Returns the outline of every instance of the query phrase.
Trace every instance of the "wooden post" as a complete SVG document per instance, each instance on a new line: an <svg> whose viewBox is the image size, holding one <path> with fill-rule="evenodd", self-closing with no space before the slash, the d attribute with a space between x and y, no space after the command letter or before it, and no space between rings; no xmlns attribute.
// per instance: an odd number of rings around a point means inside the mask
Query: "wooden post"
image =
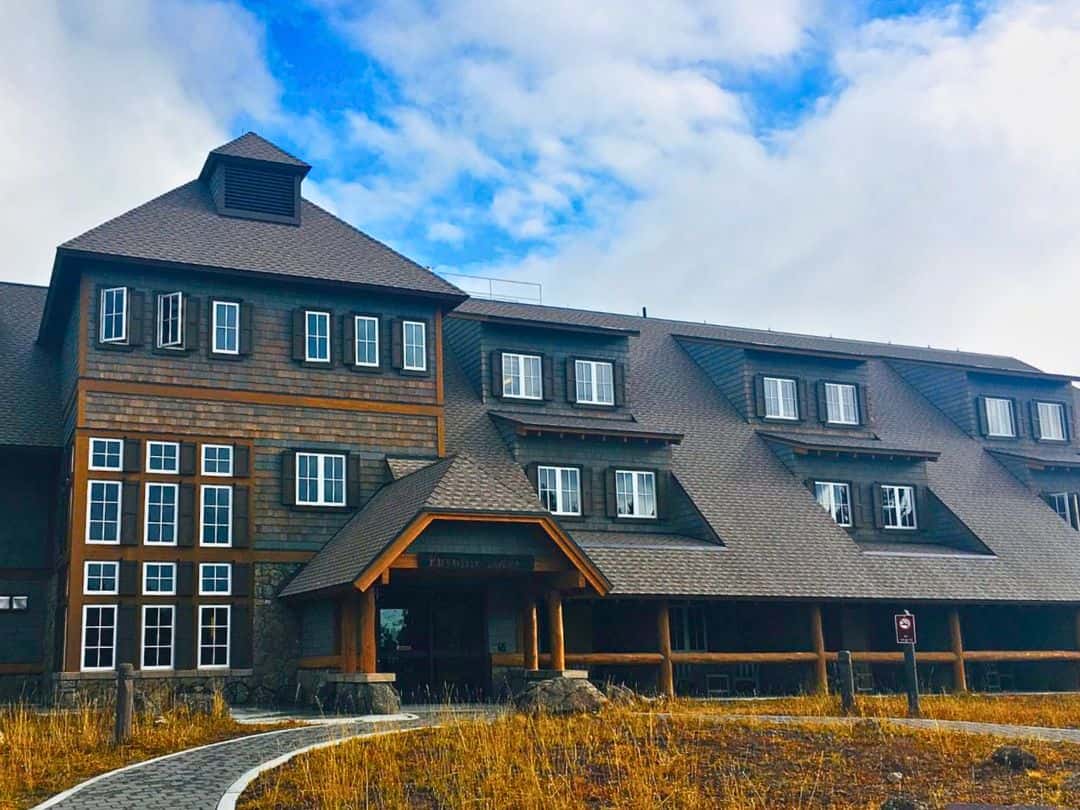
<svg viewBox="0 0 1080 810"><path fill-rule="evenodd" d="M126 743L131 739L134 703L133 676L134 669L132 663L121 663L117 669L116 708L116 713L114 733L114 741L118 744Z"/></svg>
<svg viewBox="0 0 1080 810"><path fill-rule="evenodd" d="M954 691L960 693L968 692L960 616L958 608L953 607L949 609L948 618L952 653L955 657L953 664Z"/></svg>
<svg viewBox="0 0 1080 810"><path fill-rule="evenodd" d="M905 684L908 701L908 717L919 718L921 713L920 706L916 656L914 644L904 644L904 662Z"/></svg>
<svg viewBox="0 0 1080 810"><path fill-rule="evenodd" d="M522 616L523 628L524 668L529 671L536 671L539 667L538 634L538 615L535 597L531 593L524 604Z"/></svg>
<svg viewBox="0 0 1080 810"><path fill-rule="evenodd" d="M822 606L814 603L811 607L810 618L810 625L813 650L816 656L815 665L815 687L817 692L824 695L828 695L828 674L823 627Z"/></svg>
<svg viewBox="0 0 1080 810"><path fill-rule="evenodd" d="M659 651L663 657L659 671L659 695L671 698L675 696L670 627L670 612L668 603L664 601L659 601L657 611L657 623Z"/></svg>
<svg viewBox="0 0 1080 810"><path fill-rule="evenodd" d="M360 604L360 639L359 672L370 674L377 672L377 654L375 589L373 585L361 593Z"/></svg>
<svg viewBox="0 0 1080 810"><path fill-rule="evenodd" d="M561 593L555 589L548 593L547 600L550 641L551 669L559 672L566 670L565 655L563 617Z"/></svg>
<svg viewBox="0 0 1080 810"><path fill-rule="evenodd" d="M845 714L851 714L855 708L855 692L853 667L851 650L842 650L838 652L837 665L837 670L842 709Z"/></svg>
<svg viewBox="0 0 1080 810"><path fill-rule="evenodd" d="M357 669L357 624L359 596L356 592L350 592L340 604L340 620L339 625L341 670L345 673L355 673Z"/></svg>

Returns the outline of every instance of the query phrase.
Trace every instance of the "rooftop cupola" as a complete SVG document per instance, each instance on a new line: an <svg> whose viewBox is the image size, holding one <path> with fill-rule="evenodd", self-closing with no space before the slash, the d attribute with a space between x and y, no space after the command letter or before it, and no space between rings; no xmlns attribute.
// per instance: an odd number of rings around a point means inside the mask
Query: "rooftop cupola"
<svg viewBox="0 0 1080 810"><path fill-rule="evenodd" d="M208 185L218 213L227 216L298 225L301 217L300 197L302 181L311 167L253 132L249 132L209 152L199 178Z"/></svg>

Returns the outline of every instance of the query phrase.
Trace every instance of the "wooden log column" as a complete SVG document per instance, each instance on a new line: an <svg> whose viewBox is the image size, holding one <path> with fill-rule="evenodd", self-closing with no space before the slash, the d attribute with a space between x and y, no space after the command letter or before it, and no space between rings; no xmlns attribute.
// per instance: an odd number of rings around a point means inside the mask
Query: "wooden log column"
<svg viewBox="0 0 1080 810"><path fill-rule="evenodd" d="M824 695L828 695L828 674L823 625L822 609L821 605L813 604L810 610L810 627L813 650L816 657L814 663L814 679L817 692Z"/></svg>
<svg viewBox="0 0 1080 810"><path fill-rule="evenodd" d="M968 691L962 634L961 622L958 608L952 606L948 613L948 620L950 635L951 651L955 657L953 663L954 691L963 693Z"/></svg>
<svg viewBox="0 0 1080 810"><path fill-rule="evenodd" d="M553 590L548 593L547 602L550 641L551 669L560 672L566 670L562 599L560 591Z"/></svg>
<svg viewBox="0 0 1080 810"><path fill-rule="evenodd" d="M357 631L360 601L359 596L356 592L350 592L341 603L339 620L340 652L341 670L345 673L355 673L357 669Z"/></svg>
<svg viewBox="0 0 1080 810"><path fill-rule="evenodd" d="M375 598L375 589L373 585L360 594L360 639L359 672L370 674L377 672L377 645L376 626L377 618Z"/></svg>
<svg viewBox="0 0 1080 810"><path fill-rule="evenodd" d="M530 595L525 602L522 613L524 668L530 671L536 671L539 667L538 632L538 614L535 596Z"/></svg>
<svg viewBox="0 0 1080 810"><path fill-rule="evenodd" d="M670 615L669 604L665 601L660 601L657 607L657 626L659 651L662 657L659 670L659 692L662 696L671 697L675 696L670 625Z"/></svg>

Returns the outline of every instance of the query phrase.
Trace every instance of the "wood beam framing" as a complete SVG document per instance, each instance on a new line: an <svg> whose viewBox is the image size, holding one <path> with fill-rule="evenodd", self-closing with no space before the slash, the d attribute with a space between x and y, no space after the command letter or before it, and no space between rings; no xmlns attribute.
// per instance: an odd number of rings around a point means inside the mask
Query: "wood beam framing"
<svg viewBox="0 0 1080 810"><path fill-rule="evenodd" d="M523 665L526 670L535 671L539 668L538 635L538 613L535 595L529 594L525 600L522 615L522 627Z"/></svg>
<svg viewBox="0 0 1080 810"><path fill-rule="evenodd" d="M551 670L562 671L566 669L566 662L564 636L562 594L557 590L550 590L547 595L547 605L548 615L551 664Z"/></svg>
<svg viewBox="0 0 1080 810"><path fill-rule="evenodd" d="M820 694L827 695L829 690L828 681L828 674L823 625L822 607L818 604L813 604L810 609L810 628L813 650L816 657L814 664L814 678L816 691Z"/></svg>
<svg viewBox="0 0 1080 810"><path fill-rule="evenodd" d="M374 586L360 594L360 607L359 614L360 636L359 671L366 674L372 674L377 672L377 636L376 632L377 616Z"/></svg>
<svg viewBox="0 0 1080 810"><path fill-rule="evenodd" d="M657 634L659 651L662 658L659 670L658 686L660 695L671 698L675 696L674 676L670 627L670 611L667 601L660 601L657 605Z"/></svg>
<svg viewBox="0 0 1080 810"><path fill-rule="evenodd" d="M955 692L963 693L968 691L967 679L963 645L962 630L959 609L951 606L948 613L948 620L950 635L950 642L951 650L955 658L953 662L953 687Z"/></svg>

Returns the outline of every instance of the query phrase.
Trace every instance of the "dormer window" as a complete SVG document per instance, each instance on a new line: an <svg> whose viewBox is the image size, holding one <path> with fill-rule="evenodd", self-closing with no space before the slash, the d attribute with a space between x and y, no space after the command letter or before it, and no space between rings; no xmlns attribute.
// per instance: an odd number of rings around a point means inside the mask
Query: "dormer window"
<svg viewBox="0 0 1080 810"><path fill-rule="evenodd" d="M157 348L183 348L184 344L183 338L184 308L183 294L179 291L165 294L159 294L157 298Z"/></svg>
<svg viewBox="0 0 1080 810"><path fill-rule="evenodd" d="M612 406L615 402L613 364L609 362L584 360L574 360L575 370L576 402L582 404L603 405Z"/></svg>
<svg viewBox="0 0 1080 810"><path fill-rule="evenodd" d="M427 371L426 333L426 324L421 321L406 320L402 322L403 369L407 371Z"/></svg>
<svg viewBox="0 0 1080 810"><path fill-rule="evenodd" d="M101 295L100 318L100 343L124 343L127 339L127 287L118 287L102 290Z"/></svg>
<svg viewBox="0 0 1080 810"><path fill-rule="evenodd" d="M545 507L554 514L575 516L582 514L581 503L580 468L573 467L538 466L537 473L538 496Z"/></svg>
<svg viewBox="0 0 1080 810"><path fill-rule="evenodd" d="M1065 418L1065 406L1059 402L1034 402L1033 412L1035 432L1038 439L1045 441L1058 441L1063 442L1067 440L1068 436Z"/></svg>
<svg viewBox="0 0 1080 810"><path fill-rule="evenodd" d="M903 485L881 484L880 492L881 526L886 529L903 530L915 530L917 526L917 519L915 501L915 491L913 486Z"/></svg>
<svg viewBox="0 0 1080 810"><path fill-rule="evenodd" d="M1045 495L1046 501L1062 519L1074 529L1080 529L1080 497L1077 493L1059 492Z"/></svg>
<svg viewBox="0 0 1080 810"><path fill-rule="evenodd" d="M815 499L831 516L840 527L852 527L851 489L848 483L839 482L815 481L814 486Z"/></svg>
<svg viewBox="0 0 1080 810"><path fill-rule="evenodd" d="M542 373L542 356L507 352L502 354L502 396L506 398L513 398L533 400L543 399Z"/></svg>
<svg viewBox="0 0 1080 810"><path fill-rule="evenodd" d="M984 401L987 435L991 437L1006 438L1012 438L1016 437L1016 431L1012 399L993 397L986 397Z"/></svg>
<svg viewBox="0 0 1080 810"><path fill-rule="evenodd" d="M763 380L765 409L764 416L769 419L795 420L799 418L798 409L797 388L795 379L771 377L766 376Z"/></svg>
<svg viewBox="0 0 1080 810"><path fill-rule="evenodd" d="M656 477L653 471L637 471L615 470L614 475L616 502L616 514L617 518L636 519L653 519L657 518L656 493Z"/></svg>
<svg viewBox="0 0 1080 810"><path fill-rule="evenodd" d="M826 410L826 423L834 425L844 425L851 426L860 424L857 389L854 384L837 383L825 382L824 387Z"/></svg>

